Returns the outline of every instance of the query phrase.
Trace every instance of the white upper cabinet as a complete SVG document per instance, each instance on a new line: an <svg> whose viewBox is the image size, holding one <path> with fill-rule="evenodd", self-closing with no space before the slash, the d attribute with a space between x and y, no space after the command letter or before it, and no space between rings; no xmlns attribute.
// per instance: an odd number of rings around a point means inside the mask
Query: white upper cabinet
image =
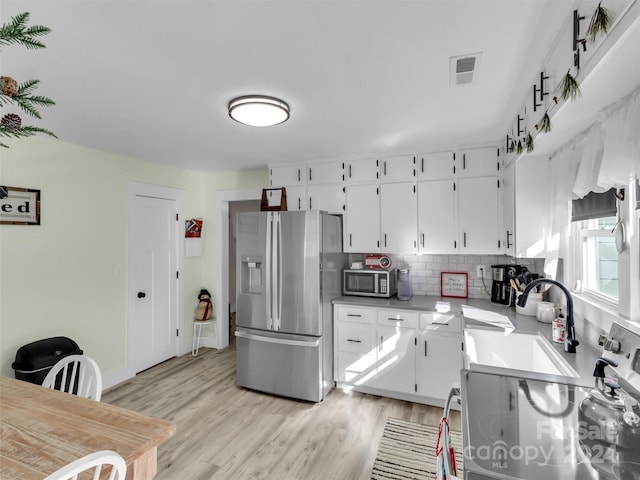
<svg viewBox="0 0 640 480"><path fill-rule="evenodd" d="M307 200L305 188L304 186L294 186L285 186L287 199L287 210L294 211L306 210ZM270 199L268 204L272 206L278 205L279 192L269 192Z"/></svg>
<svg viewBox="0 0 640 480"><path fill-rule="evenodd" d="M462 150L457 153L457 161L456 172L459 177L472 177L493 175L497 175L499 167L498 164L498 148L494 147L488 147L484 148L479 148Z"/></svg>
<svg viewBox="0 0 640 480"><path fill-rule="evenodd" d="M335 162L327 162L308 164L306 166L306 179L308 185L323 184L338 184L343 182L343 162L339 161Z"/></svg>
<svg viewBox="0 0 640 480"><path fill-rule="evenodd" d="M498 199L499 182L496 176L467 178L460 179L457 183L458 195L459 241L459 253L470 254L497 254L502 253L499 229L499 219L500 213Z"/></svg>
<svg viewBox="0 0 640 480"><path fill-rule="evenodd" d="M287 165L285 166L278 166L270 167L270 187L277 187L299 185L303 185L305 180L304 175L304 165Z"/></svg>
<svg viewBox="0 0 640 480"><path fill-rule="evenodd" d="M379 181L379 160L375 158L371 159L362 159L349 161L345 163L345 181L347 184L356 183L373 183Z"/></svg>
<svg viewBox="0 0 640 480"><path fill-rule="evenodd" d="M380 174L380 182L392 182L414 180L416 177L416 157L413 155L398 155L400 156L382 157L379 162Z"/></svg>
<svg viewBox="0 0 640 480"><path fill-rule="evenodd" d="M541 161L540 157L530 156L522 156L508 165L504 171L503 206L504 212L503 241L509 241L509 245L504 245L504 252L512 256L529 258L542 257L547 249L548 233L549 229L547 211L548 205L543 199L549 198L552 182L550 178L550 169L549 162Z"/></svg>
<svg viewBox="0 0 640 480"><path fill-rule="evenodd" d="M452 254L457 253L457 199L454 180L431 180L418 182L418 252L424 254Z"/></svg>
<svg viewBox="0 0 640 480"><path fill-rule="evenodd" d="M503 253L511 256L515 256L515 169L515 161L511 161L507 166L503 168L500 193L501 193L502 213L502 245Z"/></svg>
<svg viewBox="0 0 640 480"><path fill-rule="evenodd" d="M380 238L380 252L412 254L417 252L417 198L415 182L400 182L380 184L380 223L381 227Z"/></svg>
<svg viewBox="0 0 640 480"><path fill-rule="evenodd" d="M422 154L417 156L417 170L418 180L437 180L453 178L455 171L455 166L456 154L451 151L439 152Z"/></svg>
<svg viewBox="0 0 640 480"><path fill-rule="evenodd" d="M307 204L305 209L312 210L320 210L335 214L343 214L345 207L345 197L344 190L342 185L307 185Z"/></svg>
<svg viewBox="0 0 640 480"><path fill-rule="evenodd" d="M380 225L380 207L379 190L377 184L361 184L357 185L346 185L345 190L346 211L344 218L344 235L343 248L345 252L375 253L379 251Z"/></svg>

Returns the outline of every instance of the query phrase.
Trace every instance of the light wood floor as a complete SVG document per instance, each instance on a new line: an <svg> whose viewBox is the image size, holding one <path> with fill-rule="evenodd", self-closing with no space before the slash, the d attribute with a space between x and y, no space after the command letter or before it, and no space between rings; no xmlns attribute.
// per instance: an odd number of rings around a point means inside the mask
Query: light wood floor
<svg viewBox="0 0 640 480"><path fill-rule="evenodd" d="M104 393L102 401L173 421L177 426L177 434L159 447L157 480L269 480L273 479L294 480L368 479L386 419L392 417L425 424L438 425L443 409L419 404L335 389L321 402L316 404L277 397L239 388L235 384L235 348L230 347L220 351L202 348L198 357L187 355L173 359L146 371ZM459 426L459 415L454 411L453 424Z"/></svg>

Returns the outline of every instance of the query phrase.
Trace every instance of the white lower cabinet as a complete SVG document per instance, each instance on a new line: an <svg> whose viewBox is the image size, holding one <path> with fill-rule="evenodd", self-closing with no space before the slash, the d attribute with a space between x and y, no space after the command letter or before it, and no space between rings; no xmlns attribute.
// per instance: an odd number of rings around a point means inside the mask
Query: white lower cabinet
<svg viewBox="0 0 640 480"><path fill-rule="evenodd" d="M460 382L460 370L462 366L462 340L460 335L440 334L427 330L421 330L418 340L418 350L416 360L416 373L417 395L445 400L454 382Z"/></svg>
<svg viewBox="0 0 640 480"><path fill-rule="evenodd" d="M334 380L341 386L346 386L366 392L442 406L452 384L459 381L459 372L462 366L462 318L455 315L385 308L336 305L334 309Z"/></svg>

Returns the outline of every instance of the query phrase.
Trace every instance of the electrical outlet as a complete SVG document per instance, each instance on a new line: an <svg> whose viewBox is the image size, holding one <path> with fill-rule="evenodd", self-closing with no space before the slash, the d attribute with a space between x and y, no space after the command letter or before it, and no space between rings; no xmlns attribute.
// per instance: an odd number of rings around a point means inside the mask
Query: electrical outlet
<svg viewBox="0 0 640 480"><path fill-rule="evenodd" d="M476 274L477 278L487 278L487 273L486 266L484 265L477 265L476 268Z"/></svg>

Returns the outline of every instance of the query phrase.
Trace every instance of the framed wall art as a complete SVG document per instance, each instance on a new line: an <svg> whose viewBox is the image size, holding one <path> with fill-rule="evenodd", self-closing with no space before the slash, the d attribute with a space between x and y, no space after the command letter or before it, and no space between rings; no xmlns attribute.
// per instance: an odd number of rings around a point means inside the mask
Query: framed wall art
<svg viewBox="0 0 640 480"><path fill-rule="evenodd" d="M441 272L441 297L447 297L468 298L468 273L464 272Z"/></svg>
<svg viewBox="0 0 640 480"><path fill-rule="evenodd" d="M40 225L40 211L41 205L40 190L5 186L0 186L0 224L25 225Z"/></svg>

